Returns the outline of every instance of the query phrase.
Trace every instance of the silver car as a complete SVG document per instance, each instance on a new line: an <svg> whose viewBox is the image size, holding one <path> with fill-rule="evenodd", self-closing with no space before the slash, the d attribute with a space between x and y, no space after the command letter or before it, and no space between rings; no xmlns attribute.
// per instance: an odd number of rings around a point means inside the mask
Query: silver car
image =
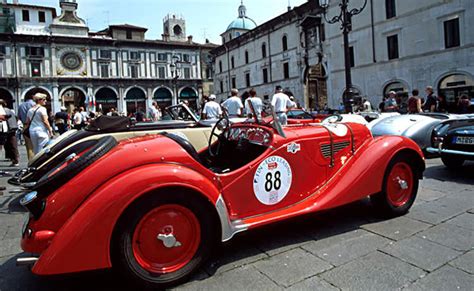
<svg viewBox="0 0 474 291"><path fill-rule="evenodd" d="M438 157L438 154L429 153L425 150L431 145L432 132L435 126L436 126L445 120L465 117L466 115L449 114L441 113L422 113L418 114L410 114L393 116L378 120L372 121L368 126L374 136L389 135L398 135L408 137L415 141L418 144L425 154L426 158L431 158Z"/></svg>

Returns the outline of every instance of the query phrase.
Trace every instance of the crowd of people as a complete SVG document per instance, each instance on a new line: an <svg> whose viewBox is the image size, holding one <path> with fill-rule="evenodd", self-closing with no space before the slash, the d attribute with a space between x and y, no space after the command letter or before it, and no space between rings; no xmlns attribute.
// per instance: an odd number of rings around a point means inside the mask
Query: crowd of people
<svg viewBox="0 0 474 291"><path fill-rule="evenodd" d="M46 108L47 100L47 94L37 93L31 97L27 98L18 108L18 115L10 108L4 100L0 99L0 146L4 146L5 158L11 161L11 166L15 167L19 165L18 143L25 143L29 160L49 143L54 134L62 134L72 128L79 130L85 127L93 119L103 113L88 112L81 106L74 108L70 114L64 105L54 116L48 113ZM390 91L388 96L384 97L377 108L381 112L396 112L412 114L424 112L437 112L468 113L471 104L467 95L461 95L455 104L448 106L445 96L441 94L436 96L431 86L427 86L425 98L420 97L419 89L414 89L405 103L395 91ZM255 114L260 120L264 107L264 100L259 96L254 88L239 95L239 91L234 88L231 92L231 96L220 103L216 102L216 97L213 93L209 96L203 96L200 113L201 119L211 120L221 118L225 110L230 118L237 117L251 117ZM301 106L295 102L291 92L283 90L281 86L276 86L275 91L270 103L273 107L276 115L282 125L287 124L287 111L292 108ZM161 120L163 116L161 108L154 100L146 112L141 108L130 114L137 122ZM375 109L367 99L362 99L359 104L355 104L355 111L364 111L369 112ZM122 115L114 108L110 108L106 115L111 116L117 116ZM344 105L340 104L340 110L344 111Z"/></svg>
<svg viewBox="0 0 474 291"><path fill-rule="evenodd" d="M239 97L239 90L234 88L235 89L231 89L231 96L225 100L220 104L216 102L216 97L213 93L209 96L203 96L203 100L201 116L202 119L216 119L221 118L224 109L230 118L241 117L253 117L254 113L259 119L261 119L264 106L263 98L257 96L256 89L252 88L248 91L244 91ZM279 120L283 125L287 124L287 111L292 108L297 107L291 92L288 91L284 92L281 86L276 86L275 93L272 98L271 103Z"/></svg>
<svg viewBox="0 0 474 291"><path fill-rule="evenodd" d="M454 103L448 105L446 98L443 94L435 95L432 87L428 85L425 89L425 98L421 97L418 89L412 90L411 95L405 103L395 91L390 91L387 97L383 98L382 102L380 102L378 108L380 112L395 112L413 114L425 112L455 113L462 114L468 113L470 109L468 108L471 106L469 98L466 94L462 94ZM371 104L365 99L361 102L364 104L362 111L366 111L367 106L366 103Z"/></svg>

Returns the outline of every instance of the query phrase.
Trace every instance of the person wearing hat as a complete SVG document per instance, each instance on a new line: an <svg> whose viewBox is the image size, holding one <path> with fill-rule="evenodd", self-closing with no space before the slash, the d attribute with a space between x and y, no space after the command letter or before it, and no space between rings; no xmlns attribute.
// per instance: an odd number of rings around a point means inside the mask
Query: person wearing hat
<svg viewBox="0 0 474 291"><path fill-rule="evenodd" d="M396 99L395 99L397 95L395 91L390 91L388 95L388 98L386 99L384 109L385 107L385 112L396 112L398 109L398 107Z"/></svg>
<svg viewBox="0 0 474 291"><path fill-rule="evenodd" d="M67 108L64 106L62 106L60 111L55 114L55 124L57 128L57 130L59 134L63 134L65 132L69 129L70 118L68 113L67 112Z"/></svg>
<svg viewBox="0 0 474 291"><path fill-rule="evenodd" d="M212 94L208 97L209 101L205 103L203 110L204 119L216 119L220 118L222 114L222 110L220 105L215 101L216 97L216 95Z"/></svg>
<svg viewBox="0 0 474 291"><path fill-rule="evenodd" d="M33 98L37 104L28 111L26 123L29 124L29 128L30 138L33 146L33 150L34 154L39 153L48 143L53 134L51 125L48 120L47 110L45 106L47 102L47 95L42 93L36 93Z"/></svg>
<svg viewBox="0 0 474 291"><path fill-rule="evenodd" d="M271 103L281 125L286 125L287 123L287 113L286 115L287 110L292 108L296 106L296 104L292 101L290 99L288 95L284 94L281 86L276 86L275 93L272 98L272 99Z"/></svg>

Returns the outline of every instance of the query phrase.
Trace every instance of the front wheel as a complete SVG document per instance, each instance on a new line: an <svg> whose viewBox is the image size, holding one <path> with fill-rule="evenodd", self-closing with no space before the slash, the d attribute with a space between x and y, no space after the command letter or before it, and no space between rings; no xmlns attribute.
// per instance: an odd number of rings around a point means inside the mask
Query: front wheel
<svg viewBox="0 0 474 291"><path fill-rule="evenodd" d="M372 196L371 199L382 215L390 217L400 216L401 215L406 214L414 202L417 194L419 181L415 174L415 169L413 165L411 165L408 158L402 155L400 155L391 160L387 168L385 173L381 192Z"/></svg>
<svg viewBox="0 0 474 291"><path fill-rule="evenodd" d="M199 199L195 199L192 195L176 195L164 196L159 194L149 196L140 200L129 208L120 220L114 242L114 268L116 267L126 276L141 285L154 288L164 288L178 283L184 280L203 263L210 253L216 240L216 229L209 207Z"/></svg>

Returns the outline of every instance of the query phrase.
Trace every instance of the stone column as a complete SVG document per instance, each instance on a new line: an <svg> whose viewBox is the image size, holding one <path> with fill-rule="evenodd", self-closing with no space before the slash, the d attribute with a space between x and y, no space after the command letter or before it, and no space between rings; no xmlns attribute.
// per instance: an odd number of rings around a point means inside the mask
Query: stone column
<svg viewBox="0 0 474 291"><path fill-rule="evenodd" d="M52 76L54 77L58 75L57 73L58 61L57 56L56 58L57 48L55 44L52 44L51 47L51 66L52 70L51 75Z"/></svg>
<svg viewBox="0 0 474 291"><path fill-rule="evenodd" d="M148 87L147 90L147 99L145 111L147 113L149 108L150 108L153 101L153 89L152 87Z"/></svg>
<svg viewBox="0 0 474 291"><path fill-rule="evenodd" d="M58 83L53 83L52 90L53 95L52 98L52 105L51 103L52 108L52 112L55 113L59 111L60 111L60 107L62 106L61 102L59 99L59 87Z"/></svg>
<svg viewBox="0 0 474 291"><path fill-rule="evenodd" d="M93 89L92 84L88 84L87 87L87 91L88 99L89 103L87 104L86 104L88 112L89 111L96 111L96 109L94 105L95 100L95 96L93 94ZM92 102L92 106L90 105Z"/></svg>
<svg viewBox="0 0 474 291"><path fill-rule="evenodd" d="M117 109L119 112L120 113L124 112L123 113L127 114L126 109L126 105L125 101L124 90L123 86L120 86L118 92L119 93L117 105L118 105L118 109Z"/></svg>

